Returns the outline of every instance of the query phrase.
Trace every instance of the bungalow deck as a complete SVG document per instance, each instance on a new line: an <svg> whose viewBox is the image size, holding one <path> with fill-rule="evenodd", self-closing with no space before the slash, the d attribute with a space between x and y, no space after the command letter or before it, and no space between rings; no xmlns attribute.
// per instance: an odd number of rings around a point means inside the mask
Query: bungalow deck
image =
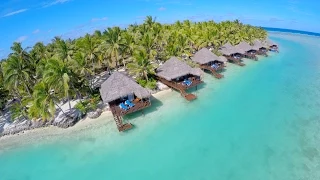
<svg viewBox="0 0 320 180"><path fill-rule="evenodd" d="M157 79L167 86L172 88L173 89L178 90L181 94L186 100L191 101L195 99L196 99L196 95L187 93L186 90L192 88L192 87L196 87L200 84L204 82L195 78L191 78L191 80L192 84L189 86L186 85L181 82L179 82L169 81L165 79L158 76L157 75Z"/></svg>
<svg viewBox="0 0 320 180"><path fill-rule="evenodd" d="M227 60L232 62L240 66L245 66L245 64L241 62L241 59L238 59L231 56L224 56L228 59Z"/></svg>
<svg viewBox="0 0 320 180"><path fill-rule="evenodd" d="M123 116L129 114L146 108L150 106L151 105L151 101L149 100L144 101L138 98L137 98L132 102L136 105L127 110L121 109L118 105L118 103L114 103L110 104L110 108L117 126L120 132L128 130L132 128L132 124L130 123L123 123Z"/></svg>
<svg viewBox="0 0 320 180"><path fill-rule="evenodd" d="M258 56L257 58L256 53L246 53L244 54L245 58L251 59L257 61L258 61Z"/></svg>
<svg viewBox="0 0 320 180"><path fill-rule="evenodd" d="M219 69L216 69L210 66L210 65L202 64L204 65L200 65L200 67L201 69L210 71L214 77L217 77L215 78L220 79L224 77L222 74L218 73L218 71L220 71L224 69L224 66L222 65L217 68Z"/></svg>
<svg viewBox="0 0 320 180"><path fill-rule="evenodd" d="M267 57L268 57L267 50L263 50L261 48L258 52L257 50L257 55L261 55Z"/></svg>
<svg viewBox="0 0 320 180"><path fill-rule="evenodd" d="M279 53L279 50L277 46L273 46L269 48L269 51L275 52Z"/></svg>

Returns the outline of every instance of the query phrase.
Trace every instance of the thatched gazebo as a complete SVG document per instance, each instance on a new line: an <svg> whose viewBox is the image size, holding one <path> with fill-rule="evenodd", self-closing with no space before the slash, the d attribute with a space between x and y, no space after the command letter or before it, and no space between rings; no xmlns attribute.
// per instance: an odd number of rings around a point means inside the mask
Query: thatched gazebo
<svg viewBox="0 0 320 180"><path fill-rule="evenodd" d="M170 87L176 90L180 91L181 95L187 99L188 100L192 100L196 98L196 96L192 94L188 94L184 91L192 87L196 87L203 82L201 79L202 74L202 70L199 68L193 68L189 66L189 65L175 57L171 57L171 58L158 68L156 70L156 75L158 80Z"/></svg>
<svg viewBox="0 0 320 180"><path fill-rule="evenodd" d="M224 69L225 65L225 59L221 60L221 58L216 55L206 48L202 48L201 50L196 53L195 54L192 58L193 61L199 64L201 69L205 70L209 70L215 77L219 79L223 77L224 76L218 73Z"/></svg>
<svg viewBox="0 0 320 180"><path fill-rule="evenodd" d="M262 55L267 57L268 56L267 52L268 50L268 46L261 42L260 40L256 39L254 42L254 47L259 49L257 52L258 55Z"/></svg>
<svg viewBox="0 0 320 180"><path fill-rule="evenodd" d="M229 43L224 44L219 50L219 52L223 54L227 59L229 61L238 65L242 66L246 65L241 62L241 61L243 57L243 54L241 53L245 53L245 51L239 48L237 48L233 46Z"/></svg>
<svg viewBox="0 0 320 180"><path fill-rule="evenodd" d="M123 125L123 116L137 111L145 108L151 105L150 97L151 95L149 91L138 84L131 78L119 72L114 72L101 86L100 91L101 97L104 103L109 104L112 113L116 122L119 131L124 131L131 128L133 126L128 123Z"/></svg>
<svg viewBox="0 0 320 180"><path fill-rule="evenodd" d="M251 59L258 60L257 55L256 57L257 52L259 49L253 46L252 46L248 43L244 41L243 41L234 47L241 49L245 51L244 56L247 58Z"/></svg>

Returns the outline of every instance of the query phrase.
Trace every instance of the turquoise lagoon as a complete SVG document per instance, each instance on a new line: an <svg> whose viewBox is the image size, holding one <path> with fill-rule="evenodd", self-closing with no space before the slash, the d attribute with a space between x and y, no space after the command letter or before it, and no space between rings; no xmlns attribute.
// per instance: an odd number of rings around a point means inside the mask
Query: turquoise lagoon
<svg viewBox="0 0 320 180"><path fill-rule="evenodd" d="M257 62L245 59L246 67L241 67L229 64L223 80L217 80L209 75L205 75L205 84L196 91L198 99L192 102L187 102L176 92L172 92L163 98L154 101L152 107L144 111L144 117L139 112L126 118L135 124L135 129L125 133L110 132L105 126L86 129L66 139L55 141L51 143L39 143L21 147L0 154L0 180L25 180L90 179L131 180L135 179L172 180L298 180L320 179L320 173L320 50L319 38L313 36L271 33L269 37L280 45L280 54L270 53L269 58L262 58Z"/></svg>

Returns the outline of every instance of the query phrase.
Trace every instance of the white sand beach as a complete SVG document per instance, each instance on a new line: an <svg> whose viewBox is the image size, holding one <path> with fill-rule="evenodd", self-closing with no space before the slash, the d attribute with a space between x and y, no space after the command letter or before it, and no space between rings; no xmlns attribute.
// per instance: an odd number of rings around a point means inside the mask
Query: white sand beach
<svg viewBox="0 0 320 180"><path fill-rule="evenodd" d="M110 134L118 133L115 123L113 119L111 111L105 111L96 119L84 118L86 119L80 120L75 126L65 129L60 128L53 126L25 131L17 134L4 136L0 138L0 151L12 148L18 146L22 146L28 144L32 144L36 143L40 141L51 142L63 138L71 137L76 134L81 132L87 129L92 129L97 128L102 126L106 128ZM156 99L160 100L173 90L168 89L156 93L151 96Z"/></svg>

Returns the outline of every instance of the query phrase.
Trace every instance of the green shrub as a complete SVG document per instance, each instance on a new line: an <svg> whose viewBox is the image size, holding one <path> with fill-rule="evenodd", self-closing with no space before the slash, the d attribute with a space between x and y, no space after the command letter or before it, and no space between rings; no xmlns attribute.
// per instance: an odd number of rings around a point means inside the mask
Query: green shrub
<svg viewBox="0 0 320 180"><path fill-rule="evenodd" d="M143 87L150 89L155 89L156 87L156 82L158 81L154 80L156 79L150 78L148 82L146 80L142 79L139 79L138 78L137 83Z"/></svg>
<svg viewBox="0 0 320 180"><path fill-rule="evenodd" d="M84 100L80 102L75 105L75 108L82 112L84 114L88 113L87 112L96 110L99 102L100 100L100 95L96 94L98 95L93 95L91 98Z"/></svg>
<svg viewBox="0 0 320 180"><path fill-rule="evenodd" d="M157 81L153 79L149 81L146 83L146 88L154 90L152 89L156 89L156 85Z"/></svg>
<svg viewBox="0 0 320 180"><path fill-rule="evenodd" d="M147 81L143 79L139 79L138 78L137 83L143 87L146 87Z"/></svg>
<svg viewBox="0 0 320 180"><path fill-rule="evenodd" d="M84 102L78 102L74 107L78 110L83 114L86 114L87 112L86 106Z"/></svg>

